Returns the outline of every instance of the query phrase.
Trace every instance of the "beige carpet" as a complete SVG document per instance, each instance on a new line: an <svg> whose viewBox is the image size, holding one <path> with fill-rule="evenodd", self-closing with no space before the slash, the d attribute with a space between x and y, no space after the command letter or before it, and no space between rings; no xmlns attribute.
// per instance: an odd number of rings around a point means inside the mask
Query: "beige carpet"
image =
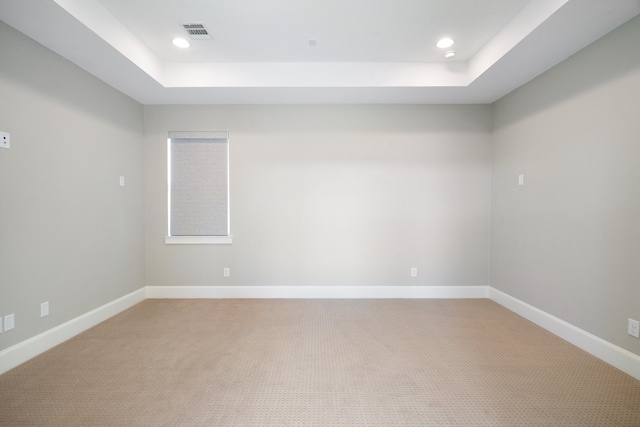
<svg viewBox="0 0 640 427"><path fill-rule="evenodd" d="M619 371L488 300L148 300L1 376L0 377L0 424L4 426L472 426L640 426L640 382Z"/></svg>

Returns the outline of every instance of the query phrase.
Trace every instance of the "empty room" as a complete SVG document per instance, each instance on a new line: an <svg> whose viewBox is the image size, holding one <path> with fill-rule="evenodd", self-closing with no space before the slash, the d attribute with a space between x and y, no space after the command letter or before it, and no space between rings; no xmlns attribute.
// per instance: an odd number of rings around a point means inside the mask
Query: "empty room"
<svg viewBox="0 0 640 427"><path fill-rule="evenodd" d="M640 426L640 0L81 0L0 0L0 426Z"/></svg>

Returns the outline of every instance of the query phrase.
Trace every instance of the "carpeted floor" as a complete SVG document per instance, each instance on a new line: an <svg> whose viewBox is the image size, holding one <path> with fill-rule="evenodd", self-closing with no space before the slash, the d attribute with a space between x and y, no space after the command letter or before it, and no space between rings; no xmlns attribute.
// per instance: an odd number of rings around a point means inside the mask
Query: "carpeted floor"
<svg viewBox="0 0 640 427"><path fill-rule="evenodd" d="M640 382L488 300L470 300L148 300L32 360L0 376L0 426L472 426L640 426Z"/></svg>

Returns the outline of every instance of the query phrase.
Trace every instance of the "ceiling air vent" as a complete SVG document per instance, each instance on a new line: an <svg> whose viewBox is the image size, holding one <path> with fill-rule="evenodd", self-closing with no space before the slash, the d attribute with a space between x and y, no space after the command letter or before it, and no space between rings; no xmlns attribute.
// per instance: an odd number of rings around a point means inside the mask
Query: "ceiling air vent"
<svg viewBox="0 0 640 427"><path fill-rule="evenodd" d="M212 38L204 25L200 23L189 23L185 24L181 24L188 34L191 40L208 40Z"/></svg>

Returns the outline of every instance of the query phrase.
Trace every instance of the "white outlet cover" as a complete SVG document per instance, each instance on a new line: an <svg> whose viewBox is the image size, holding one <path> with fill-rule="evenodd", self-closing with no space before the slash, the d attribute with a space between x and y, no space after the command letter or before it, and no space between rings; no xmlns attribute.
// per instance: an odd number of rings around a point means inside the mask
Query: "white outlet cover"
<svg viewBox="0 0 640 427"><path fill-rule="evenodd" d="M636 320L630 319L628 319L628 334L636 338L640 338L640 322Z"/></svg>
<svg viewBox="0 0 640 427"><path fill-rule="evenodd" d="M41 317L44 317L49 315L49 302L45 302L41 304Z"/></svg>
<svg viewBox="0 0 640 427"><path fill-rule="evenodd" d="M223 272L224 277L230 277L230 270L229 268L225 268L224 267Z"/></svg>
<svg viewBox="0 0 640 427"><path fill-rule="evenodd" d="M9 314L11 315L4 316L4 331L8 331L14 329L15 325L14 316L14 314Z"/></svg>

